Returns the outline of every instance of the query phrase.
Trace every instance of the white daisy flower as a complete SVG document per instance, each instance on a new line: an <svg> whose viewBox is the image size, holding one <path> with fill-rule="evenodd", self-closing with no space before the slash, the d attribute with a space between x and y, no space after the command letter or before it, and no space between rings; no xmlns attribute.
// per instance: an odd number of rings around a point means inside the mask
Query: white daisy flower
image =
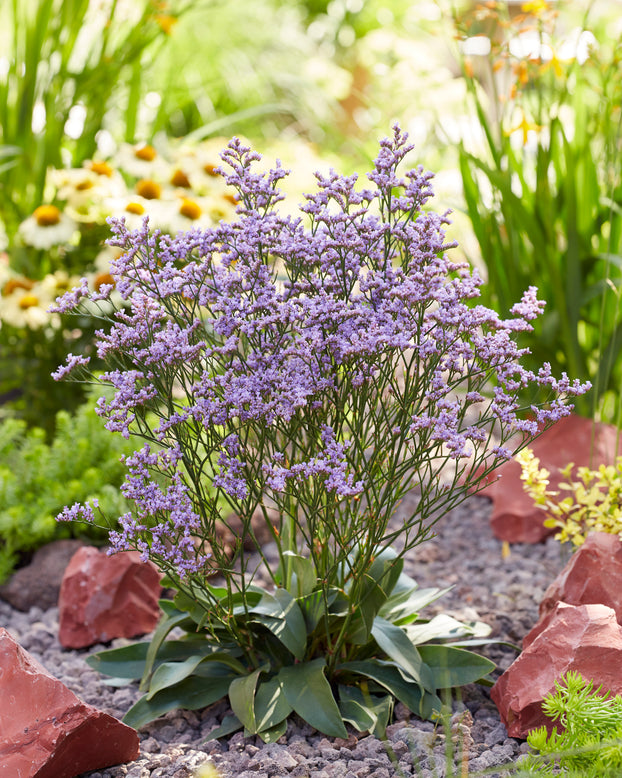
<svg viewBox="0 0 622 778"><path fill-rule="evenodd" d="M19 233L24 243L38 249L48 249L52 247L70 242L78 227L77 222L54 205L41 205L34 211L33 215L27 218L18 228Z"/></svg>
<svg viewBox="0 0 622 778"><path fill-rule="evenodd" d="M205 229L212 226L213 222L209 209L209 204L199 198L181 197L174 205L172 204L163 217L168 219L166 225L167 231L174 235L178 232L185 232L197 228Z"/></svg>
<svg viewBox="0 0 622 778"><path fill-rule="evenodd" d="M154 147L148 144L134 144L122 143L114 159L120 170L137 179L147 178L162 181L169 180L170 167L167 161L158 153Z"/></svg>
<svg viewBox="0 0 622 778"><path fill-rule="evenodd" d="M25 278L24 280L32 285L30 289L15 285L11 288L10 283L5 285L0 302L0 322L18 328L39 329L50 325L56 328L61 325L59 315L48 313L48 308L53 300L48 289L42 282L34 283Z"/></svg>

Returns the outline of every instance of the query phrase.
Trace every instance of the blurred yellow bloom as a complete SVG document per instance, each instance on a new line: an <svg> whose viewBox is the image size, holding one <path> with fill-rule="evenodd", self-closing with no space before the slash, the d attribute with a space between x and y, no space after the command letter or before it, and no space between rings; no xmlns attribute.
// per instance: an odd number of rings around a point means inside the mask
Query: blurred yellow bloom
<svg viewBox="0 0 622 778"><path fill-rule="evenodd" d="M166 35L170 35L172 30L174 26L177 22L177 18L173 16L166 14L158 14L153 17L155 22L159 25L162 30Z"/></svg>
<svg viewBox="0 0 622 778"><path fill-rule="evenodd" d="M139 196L147 200L159 199L161 196L161 186L156 182L150 179L140 179L136 185L136 191Z"/></svg>
<svg viewBox="0 0 622 778"><path fill-rule="evenodd" d="M153 161L157 155L157 153L153 147L147 144L137 148L134 153L137 158L146 161Z"/></svg>
<svg viewBox="0 0 622 778"><path fill-rule="evenodd" d="M531 0L528 2L524 2L521 6L521 10L525 13L531 14L536 16L540 15L549 9L549 2L546 0Z"/></svg>
<svg viewBox="0 0 622 778"><path fill-rule="evenodd" d="M518 131L522 131L523 146L527 145L528 137L530 131L538 133L542 128L541 126L529 121L527 118L525 113L523 111L521 121L506 133L508 136Z"/></svg>
<svg viewBox="0 0 622 778"><path fill-rule="evenodd" d="M202 213L202 210L196 201L187 198L183 198L179 210L180 214L190 220L198 220Z"/></svg>
<svg viewBox="0 0 622 778"><path fill-rule="evenodd" d="M173 186L183 188L191 188L190 182L185 172L179 168L174 170L174 171L170 179L170 184Z"/></svg>
<svg viewBox="0 0 622 778"><path fill-rule="evenodd" d="M102 175L107 177L111 177L113 173L113 169L108 163L104 162L91 161L88 166L90 170L94 173L98 175Z"/></svg>
<svg viewBox="0 0 622 778"><path fill-rule="evenodd" d="M145 207L141 203L133 202L129 202L125 208L125 212L136 215L143 215L145 212Z"/></svg>
<svg viewBox="0 0 622 778"><path fill-rule="evenodd" d="M61 219L61 212L55 205L42 205L35 209L33 214L38 226L43 227L53 226L59 223Z"/></svg>

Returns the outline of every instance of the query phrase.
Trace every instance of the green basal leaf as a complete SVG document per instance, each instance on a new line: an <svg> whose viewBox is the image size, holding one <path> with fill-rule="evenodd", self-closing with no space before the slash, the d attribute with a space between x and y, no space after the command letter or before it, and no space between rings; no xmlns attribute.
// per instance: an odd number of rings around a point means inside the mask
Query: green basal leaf
<svg viewBox="0 0 622 778"><path fill-rule="evenodd" d="M218 663L224 668L226 673L234 672L241 675L246 673L246 668L238 661L223 651L216 651L209 655L201 654L192 656L181 662L164 662L156 668L151 678L147 699L151 699L157 693L163 689L172 686L193 675L213 675L212 668L201 668L202 672L196 672L201 664L208 663Z"/></svg>
<svg viewBox="0 0 622 778"><path fill-rule="evenodd" d="M270 733L282 725L293 710L288 702L283 690L281 682L278 676L264 681L260 680L255 695L254 705L258 734L265 740L263 733Z"/></svg>
<svg viewBox="0 0 622 778"><path fill-rule="evenodd" d="M431 672L422 661L419 653L402 628L394 625L380 617L376 617L372 630L372 635L381 650L407 673L428 692L435 693L434 681Z"/></svg>
<svg viewBox="0 0 622 778"><path fill-rule="evenodd" d="M308 636L315 630L325 614L325 604L324 595L321 590L316 590L307 595L298 598L297 602L302 613L305 621ZM344 608L343 602L346 603L342 616L347 613L347 600L341 591L335 588L330 588L326 597L326 605L329 612L333 615L333 605L338 611Z"/></svg>
<svg viewBox="0 0 622 778"><path fill-rule="evenodd" d="M145 660L145 665L140 685L141 692L148 689L149 682L156 658L168 634L177 626L187 624L188 614L184 611L177 610L175 606L165 606L168 612L164 613L154 633L148 648Z"/></svg>
<svg viewBox="0 0 622 778"><path fill-rule="evenodd" d="M491 628L482 622L477 622L473 624L465 624L446 614L439 614L428 622L409 625L403 628L412 644L418 645L432 641L441 640L451 640L468 636L483 637L490 634Z"/></svg>
<svg viewBox="0 0 622 778"><path fill-rule="evenodd" d="M246 617L249 613L250 609L258 605L266 591L253 585L246 587L245 592L234 592L230 598L231 611L233 615Z"/></svg>
<svg viewBox="0 0 622 778"><path fill-rule="evenodd" d="M364 630L358 629L354 634L349 634L349 638L352 643L364 645L369 641L374 620L387 600L389 594L393 589L398 580L403 568L403 559L395 560L395 552L388 548L376 558L359 584L357 613L360 617L364 626Z"/></svg>
<svg viewBox="0 0 622 778"><path fill-rule="evenodd" d="M347 738L347 733L329 683L324 674L325 661L322 657L314 660L281 668L278 677L288 702L294 711L308 723L319 731L331 737L340 737Z"/></svg>
<svg viewBox="0 0 622 778"><path fill-rule="evenodd" d="M397 625L407 624L417 619L421 610L450 591L453 587L442 589L435 588L419 589L415 584L415 587L392 594L380 610L379 615L385 619Z"/></svg>
<svg viewBox="0 0 622 778"><path fill-rule="evenodd" d="M200 596L192 597L183 592L178 592L175 596L173 603L175 608L185 613L191 622L191 626L187 627L187 631L201 629L203 628L210 614L213 610L214 605L205 598Z"/></svg>
<svg viewBox="0 0 622 778"><path fill-rule="evenodd" d="M262 667L245 676L235 678L231 683L229 687L229 698L232 710L237 717L246 729L253 734L257 732L254 701L256 687Z"/></svg>
<svg viewBox="0 0 622 778"><path fill-rule="evenodd" d="M282 580L282 585L297 598L310 594L313 590L317 582L317 576L315 567L312 560L301 556L290 550L284 550L283 555L284 570L280 571Z"/></svg>
<svg viewBox="0 0 622 778"><path fill-rule="evenodd" d="M359 661L354 661L342 663L338 667L340 678L344 672L348 676L363 676L372 680L384 687L414 713L419 713L424 695L424 691L418 684L411 680L406 680L399 670L395 663L389 661L374 659ZM438 700L438 710L440 710L440 700Z"/></svg>
<svg viewBox="0 0 622 778"><path fill-rule="evenodd" d="M362 732L368 731L372 734L382 739L386 738L386 728L393 712L393 698L389 695L380 696L372 694L358 687L339 685L339 706L343 719L349 722L357 729Z"/></svg>
<svg viewBox="0 0 622 778"><path fill-rule="evenodd" d="M269 729L263 730L257 733L260 738L266 743L270 743L275 742L287 732L287 719L285 719Z"/></svg>
<svg viewBox="0 0 622 778"><path fill-rule="evenodd" d="M149 700L144 696L131 708L123 718L123 722L137 730L141 727L169 711L178 709L195 710L206 707L225 697L227 693L234 676L230 675L216 675L210 678L202 678L190 677L175 686L162 690Z"/></svg>
<svg viewBox="0 0 622 778"><path fill-rule="evenodd" d="M273 594L265 592L260 602L249 611L256 617L251 620L260 623L270 630L285 647L299 660L304 658L307 646L307 633L305 619L296 601L289 592L281 588L276 588Z"/></svg>
<svg viewBox="0 0 622 778"><path fill-rule="evenodd" d="M143 676L146 660L150 645L148 641L134 643L120 648L105 650L89 656L86 660L90 667L105 675L132 680L138 680ZM191 640L175 640L167 641L161 645L155 665L165 661L182 661L195 654L205 651L208 643L202 638Z"/></svg>
<svg viewBox="0 0 622 778"><path fill-rule="evenodd" d="M434 678L434 683L437 689L442 689L458 687L475 682L495 669L495 663L475 653L445 645L427 645L419 647L419 652L423 660L430 669Z"/></svg>
<svg viewBox="0 0 622 778"><path fill-rule="evenodd" d="M241 729L243 725L235 715L228 715L223 718L221 725L210 732L203 742L205 742L225 737Z"/></svg>

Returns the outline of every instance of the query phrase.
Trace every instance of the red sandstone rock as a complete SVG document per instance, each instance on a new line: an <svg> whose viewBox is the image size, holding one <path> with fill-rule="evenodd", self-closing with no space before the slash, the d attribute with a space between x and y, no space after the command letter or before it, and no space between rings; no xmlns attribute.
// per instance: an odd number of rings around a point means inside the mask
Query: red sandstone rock
<svg viewBox="0 0 622 778"><path fill-rule="evenodd" d="M491 696L511 737L525 738L531 729L544 725L551 731L553 724L542 712L542 702L545 696L554 690L554 682L571 670L578 672L587 680L593 680L596 688L601 684L615 694L622 694L622 627L617 623L615 611L602 604L573 605L560 603L545 617L541 631L534 636L530 633L525 639L523 652L497 681L491 692Z"/></svg>
<svg viewBox="0 0 622 778"><path fill-rule="evenodd" d="M576 550L563 570L548 588L540 605L540 618L551 612L559 601L574 605L599 603L612 608L616 613L618 623L622 624L622 541L619 536L601 532L593 532L588 535L583 545Z"/></svg>
<svg viewBox="0 0 622 778"><path fill-rule="evenodd" d="M74 778L82 773L137 759L139 752L139 742L137 732L112 717L82 702L65 686L51 675L32 657L15 642L7 630L0 628L0 775L12 778Z"/></svg>
<svg viewBox="0 0 622 778"><path fill-rule="evenodd" d="M151 562L142 562L138 552L130 551L108 556L105 551L92 547L82 547L72 558L66 570L61 586L59 600L59 641L65 648L83 648L99 642L106 642L118 637L133 637L150 632L157 624L160 614L158 602L161 592L159 571Z"/></svg>
<svg viewBox="0 0 622 778"><path fill-rule="evenodd" d="M561 479L560 470L572 462L577 466L597 467L601 464L612 464L615 458L616 446L616 429L613 425L597 424L588 419L573 414L560 420L531 444L531 448L540 461L540 466L550 470L549 489L556 490ZM556 529L543 527L545 512L534 505L532 500L523 489L523 483L520 479L521 466L513 460L501 466L498 470L500 477L479 493L492 499L493 507L491 522L493 532L498 539L514 543L520 542L535 543L542 541Z"/></svg>

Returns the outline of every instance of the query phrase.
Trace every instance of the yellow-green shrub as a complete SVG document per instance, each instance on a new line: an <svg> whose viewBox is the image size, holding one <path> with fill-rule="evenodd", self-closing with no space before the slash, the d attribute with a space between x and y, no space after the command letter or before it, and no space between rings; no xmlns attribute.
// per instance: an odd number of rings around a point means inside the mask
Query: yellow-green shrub
<svg viewBox="0 0 622 778"><path fill-rule="evenodd" d="M561 472L563 480L559 486L559 491L548 490L550 472L545 468L540 468L540 461L527 447L517 455L516 459L522 467L521 477L525 490L546 513L545 526L559 528L556 538L563 542L571 542L576 546L582 545L588 533L598 531L622 536L622 456L617 458L615 465L601 465L594 470L584 466L577 468L574 480L572 474L574 463L568 464ZM568 495L560 499L562 492Z"/></svg>

